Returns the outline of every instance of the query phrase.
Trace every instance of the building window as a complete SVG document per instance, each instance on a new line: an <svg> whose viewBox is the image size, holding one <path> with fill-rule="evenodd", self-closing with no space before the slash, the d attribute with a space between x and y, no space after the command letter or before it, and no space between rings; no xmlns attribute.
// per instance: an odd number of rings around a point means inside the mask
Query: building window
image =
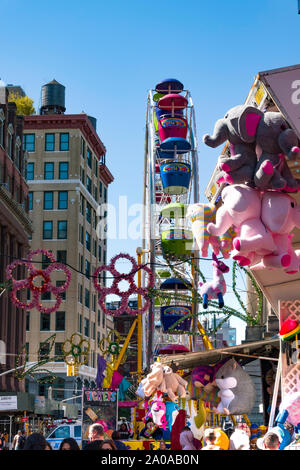
<svg viewBox="0 0 300 470"><path fill-rule="evenodd" d="M53 396L54 400L62 400L66 397L64 395L65 393L65 380L61 378L58 377L53 383ZM64 427L59 427L56 433L53 437L58 438L65 438L70 437L70 426L62 426Z"/></svg>
<svg viewBox="0 0 300 470"><path fill-rule="evenodd" d="M85 275L89 280L90 274L90 262L87 260L85 260Z"/></svg>
<svg viewBox="0 0 300 470"><path fill-rule="evenodd" d="M4 118L0 117L0 144L2 147L3 149L4 145ZM3 112L2 117L4 114Z"/></svg>
<svg viewBox="0 0 300 470"><path fill-rule="evenodd" d="M94 186L94 198L97 202L98 198L98 191L96 186Z"/></svg>
<svg viewBox="0 0 300 470"><path fill-rule="evenodd" d="M67 209L68 207L68 191L59 191L58 194L58 209Z"/></svg>
<svg viewBox="0 0 300 470"><path fill-rule="evenodd" d="M50 180L54 179L54 162L45 162L44 165L44 179L46 180Z"/></svg>
<svg viewBox="0 0 300 470"><path fill-rule="evenodd" d="M85 200L84 198L81 194L80 197L80 211L81 215L85 216L84 215Z"/></svg>
<svg viewBox="0 0 300 470"><path fill-rule="evenodd" d="M65 329L65 312L61 311L57 311L56 313L55 320L55 330L58 331L64 331Z"/></svg>
<svg viewBox="0 0 300 470"><path fill-rule="evenodd" d="M59 165L59 179L68 179L69 175L69 163L67 162L60 162Z"/></svg>
<svg viewBox="0 0 300 470"><path fill-rule="evenodd" d="M34 163L32 162L28 163L27 162L26 173L26 179L29 180L33 180L34 178Z"/></svg>
<svg viewBox="0 0 300 470"><path fill-rule="evenodd" d="M90 294L89 290L85 288L85 307L89 308L90 306Z"/></svg>
<svg viewBox="0 0 300 470"><path fill-rule="evenodd" d="M104 202L107 202L107 189L108 188L104 187Z"/></svg>
<svg viewBox="0 0 300 470"><path fill-rule="evenodd" d="M94 162L94 166L95 176L98 177L98 161L95 157Z"/></svg>
<svg viewBox="0 0 300 470"><path fill-rule="evenodd" d="M87 175L86 180L86 187L90 194L91 193L92 195L92 182L91 178Z"/></svg>
<svg viewBox="0 0 300 470"><path fill-rule="evenodd" d="M102 249L101 245L98 245L98 261L101 262L102 254Z"/></svg>
<svg viewBox="0 0 300 470"><path fill-rule="evenodd" d="M81 303L82 305L83 295L83 288L81 284L79 284L78 287L78 299L79 303Z"/></svg>
<svg viewBox="0 0 300 470"><path fill-rule="evenodd" d="M33 210L33 192L29 192L28 194L29 210Z"/></svg>
<svg viewBox="0 0 300 470"><path fill-rule="evenodd" d="M23 137L23 150L26 151L31 152L35 152L35 134L24 134Z"/></svg>
<svg viewBox="0 0 300 470"><path fill-rule="evenodd" d="M57 262L64 264L68 263L67 262L67 251L65 250L57 250L57 254L56 258Z"/></svg>
<svg viewBox="0 0 300 470"><path fill-rule="evenodd" d="M30 311L26 311L26 331L30 331Z"/></svg>
<svg viewBox="0 0 300 470"><path fill-rule="evenodd" d="M53 192L51 191L45 191L44 194L44 210L53 210Z"/></svg>
<svg viewBox="0 0 300 470"><path fill-rule="evenodd" d="M93 256L97 257L97 240L93 240Z"/></svg>
<svg viewBox="0 0 300 470"><path fill-rule="evenodd" d="M94 293L92 299L93 299L92 304L92 309L95 313L96 309L96 296Z"/></svg>
<svg viewBox="0 0 300 470"><path fill-rule="evenodd" d="M60 151L68 151L69 149L69 133L60 133Z"/></svg>
<svg viewBox="0 0 300 470"><path fill-rule="evenodd" d="M47 314L41 313L40 318L40 331L50 331L50 323L51 315Z"/></svg>
<svg viewBox="0 0 300 470"><path fill-rule="evenodd" d="M89 319L85 318L84 319L84 335L87 337L89 337Z"/></svg>
<svg viewBox="0 0 300 470"><path fill-rule="evenodd" d="M53 237L53 222L51 221L44 221L43 224L43 239L45 240L54 238Z"/></svg>
<svg viewBox="0 0 300 470"><path fill-rule="evenodd" d="M51 292L49 291L45 291L47 292L42 292L41 296L41 300L46 301L52 300L51 299Z"/></svg>
<svg viewBox="0 0 300 470"><path fill-rule="evenodd" d="M90 167L88 168L92 168L92 153L90 149L89 148L88 146L87 149L87 165Z"/></svg>
<svg viewBox="0 0 300 470"><path fill-rule="evenodd" d="M48 342L42 342L44 343L40 343L38 358L38 361L43 360L49 359L50 351L50 343ZM49 313L48 316L50 317Z"/></svg>
<svg viewBox="0 0 300 470"><path fill-rule="evenodd" d="M85 141L81 136L81 155L83 158L84 160L85 158Z"/></svg>
<svg viewBox="0 0 300 470"><path fill-rule="evenodd" d="M57 287L64 286L66 281L57 280L56 283L56 285ZM66 291L62 291L64 292L60 293L60 298L61 296L62 300L66 300Z"/></svg>
<svg viewBox="0 0 300 470"><path fill-rule="evenodd" d="M96 337L96 329L95 322L92 322L92 339L94 339L95 341Z"/></svg>
<svg viewBox="0 0 300 470"><path fill-rule="evenodd" d="M79 253L79 267L80 273L84 274L83 273L83 255L80 255Z"/></svg>
<svg viewBox="0 0 300 470"><path fill-rule="evenodd" d="M88 223L91 223L91 216L92 210L91 206L87 201L86 203L86 219Z"/></svg>
<svg viewBox="0 0 300 470"><path fill-rule="evenodd" d="M78 314L78 329L79 333L82 333L82 315L80 314Z"/></svg>
<svg viewBox="0 0 300 470"><path fill-rule="evenodd" d="M85 246L88 251L91 251L91 238L90 234L86 231L85 238Z"/></svg>
<svg viewBox="0 0 300 470"><path fill-rule="evenodd" d="M58 221L57 226L57 238L60 239L67 239L67 221Z"/></svg>
<svg viewBox="0 0 300 470"><path fill-rule="evenodd" d="M60 362L64 360L64 354L62 349L63 343L55 343L55 361Z"/></svg>
<svg viewBox="0 0 300 470"><path fill-rule="evenodd" d="M46 133L45 136L45 151L54 151L55 149L55 134L53 133Z"/></svg>

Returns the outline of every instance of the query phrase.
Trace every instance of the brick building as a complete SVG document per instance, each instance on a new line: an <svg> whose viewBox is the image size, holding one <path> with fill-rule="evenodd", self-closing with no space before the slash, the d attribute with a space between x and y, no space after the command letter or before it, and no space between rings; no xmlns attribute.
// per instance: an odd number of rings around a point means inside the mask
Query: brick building
<svg viewBox="0 0 300 470"><path fill-rule="evenodd" d="M6 282L6 266L15 259L25 258L29 249L28 239L32 232L28 211L28 186L25 180L25 161L26 155L23 151L22 145L24 118L16 114L16 105L8 102L8 89L3 85L0 89L0 283ZM7 290L0 289L0 340L1 344L0 369L0 374L14 368L16 356L20 351L25 342L25 311L15 307L11 301ZM24 392L24 382L16 379L14 374L11 373L0 377L0 391L11 392Z"/></svg>

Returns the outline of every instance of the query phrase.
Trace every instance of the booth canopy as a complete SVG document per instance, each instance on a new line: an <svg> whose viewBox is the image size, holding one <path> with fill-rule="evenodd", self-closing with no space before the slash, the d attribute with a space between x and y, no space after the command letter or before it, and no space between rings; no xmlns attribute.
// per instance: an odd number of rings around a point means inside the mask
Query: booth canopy
<svg viewBox="0 0 300 470"><path fill-rule="evenodd" d="M226 358L234 357L237 360L243 364L247 363L260 358L277 361L279 356L280 342L278 337L260 341L244 343L240 345L217 349L214 349L197 352L188 352L180 354L164 355L160 357L160 362L165 365L174 365L178 370L183 369L191 369L198 366L214 364Z"/></svg>

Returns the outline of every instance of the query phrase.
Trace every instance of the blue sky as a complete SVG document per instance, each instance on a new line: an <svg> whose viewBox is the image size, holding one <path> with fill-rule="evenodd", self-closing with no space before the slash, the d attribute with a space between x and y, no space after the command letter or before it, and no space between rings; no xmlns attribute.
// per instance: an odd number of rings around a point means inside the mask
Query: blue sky
<svg viewBox="0 0 300 470"><path fill-rule="evenodd" d="M176 77L191 91L196 110L197 134L199 144L200 190L201 201L206 202L204 190L214 168L220 149L212 150L202 144L202 134L212 131L215 120L223 116L228 109L244 101L258 71L292 65L300 62L299 53L300 16L297 12L297 0L199 0L151 2L144 0L88 0L84 2L77 0L42 2L35 0L1 0L1 69L0 78L6 82L21 85L39 109L41 86L54 78L66 86L66 113L79 113L83 111L97 118L97 130L107 149L107 164L115 179L109 190L109 202L118 206L118 196L128 195L128 205L142 202L145 117L147 93L158 82L167 77ZM124 242L114 241L109 245L108 258L120 251L135 253L137 241Z"/></svg>

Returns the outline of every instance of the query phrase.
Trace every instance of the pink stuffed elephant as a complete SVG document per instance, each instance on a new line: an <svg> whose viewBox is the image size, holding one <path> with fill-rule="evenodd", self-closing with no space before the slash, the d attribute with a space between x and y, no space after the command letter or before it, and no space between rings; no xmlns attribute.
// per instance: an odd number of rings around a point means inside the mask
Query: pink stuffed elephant
<svg viewBox="0 0 300 470"><path fill-rule="evenodd" d="M221 236L232 226L237 227L239 234L233 241L234 250L231 256L242 266L248 265L260 260L264 255L273 253L276 248L275 243L271 234L263 224L260 217L261 211L261 193L257 190L245 185L229 185L223 189L222 194L223 205L218 210L216 216L216 224L209 223L207 227L208 233L217 236Z"/></svg>
<svg viewBox="0 0 300 470"><path fill-rule="evenodd" d="M293 235L291 234L292 230L296 227L300 228L300 208L294 198L285 193L273 192L266 192L262 198L261 219L267 230L271 232L276 248L272 254L265 255L259 263L253 267L253 269L266 268L280 268L284 267L286 273L291 274L298 272L300 268L300 261L299 250L294 251L291 241Z"/></svg>

